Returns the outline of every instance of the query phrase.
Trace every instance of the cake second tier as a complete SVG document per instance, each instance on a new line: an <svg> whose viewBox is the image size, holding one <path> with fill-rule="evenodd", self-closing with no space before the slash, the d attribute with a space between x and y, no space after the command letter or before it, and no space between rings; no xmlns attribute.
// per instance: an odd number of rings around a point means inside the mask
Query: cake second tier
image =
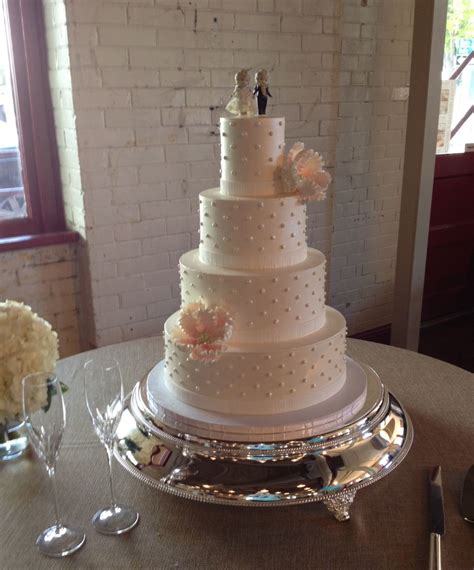
<svg viewBox="0 0 474 570"><path fill-rule="evenodd" d="M223 196L218 189L210 189L200 193L200 235L199 256L201 261L207 264L227 268L258 269L285 267L303 262L307 256L306 235L306 208L296 195L269 196L264 198L238 196Z"/></svg>

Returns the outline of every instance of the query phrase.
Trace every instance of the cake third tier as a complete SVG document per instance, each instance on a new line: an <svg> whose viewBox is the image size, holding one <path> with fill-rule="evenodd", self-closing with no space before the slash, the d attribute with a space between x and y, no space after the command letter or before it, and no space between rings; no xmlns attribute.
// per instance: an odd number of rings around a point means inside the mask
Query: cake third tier
<svg viewBox="0 0 474 570"><path fill-rule="evenodd" d="M224 307L233 318L233 332L230 344L237 345L259 342L270 343L300 338L314 333L324 325L325 313L325 257L321 252L310 248L306 259L299 264L283 268L263 270L235 269L225 269L207 265L200 260L197 251L193 250L183 255L180 260L181 290L183 305L199 302Z"/></svg>

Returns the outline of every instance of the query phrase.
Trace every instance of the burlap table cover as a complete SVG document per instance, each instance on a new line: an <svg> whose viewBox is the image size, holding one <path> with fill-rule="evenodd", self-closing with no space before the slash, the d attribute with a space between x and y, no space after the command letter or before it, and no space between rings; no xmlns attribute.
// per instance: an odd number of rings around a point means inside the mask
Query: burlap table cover
<svg viewBox="0 0 474 570"><path fill-rule="evenodd" d="M112 354L120 361L128 390L160 359L162 351L161 337L116 345L62 360L58 366L60 377L72 387L66 395L68 422L58 467L58 487L64 521L84 527L88 536L84 548L71 557L61 560L47 559L38 554L34 545L37 534L52 521L52 503L48 481L41 465L31 453L20 460L0 467L0 568L104 568L223 569L382 569L427 569L429 536L427 490L428 469L437 464L442 464L448 532L442 542L445 569L474 568L474 527L460 519L459 498L464 472L474 461L474 375L468 372L432 358L387 346L352 340L348 341L350 355L374 367L388 386L401 400L412 417L415 431L414 444L407 458L391 475L359 492L349 522L337 523L320 503L282 508L246 508L217 506L184 500L161 493L139 482L116 464L116 492L120 500L137 508L141 515L139 527L123 537L106 537L95 532L89 521L98 508L107 504L109 495L105 452L93 432L84 404L81 369L87 359Z"/></svg>

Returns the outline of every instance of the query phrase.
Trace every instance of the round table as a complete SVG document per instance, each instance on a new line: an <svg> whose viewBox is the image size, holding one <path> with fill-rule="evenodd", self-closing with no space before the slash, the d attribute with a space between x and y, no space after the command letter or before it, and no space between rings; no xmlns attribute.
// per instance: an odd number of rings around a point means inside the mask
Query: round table
<svg viewBox="0 0 474 570"><path fill-rule="evenodd" d="M89 521L98 508L108 503L109 495L106 456L93 431L85 408L82 384L82 366L87 359L113 355L119 360L128 391L162 356L162 338L156 337L111 346L64 359L58 363L59 376L71 387L66 394L68 421L58 465L58 491L65 522L83 526L87 534L86 546L73 556L62 560L46 559L38 553L34 545L37 534L53 520L53 508L48 480L42 466L31 453L17 461L0 467L0 568L81 568L240 569L347 569L427 569L429 545L428 472L434 465L442 464L447 530L442 542L445 568L472 569L474 562L474 527L461 519L459 512L459 500L464 473L474 461L474 374L426 356L392 347L350 339L347 350L352 357L375 368L383 381L402 402L413 420L415 435L413 447L404 462L386 478L360 491L348 522L337 523L320 503L269 509L228 507L188 501L161 493L141 483L116 465L116 493L120 501L134 506L141 514L140 525L130 533L121 537L106 537L95 532Z"/></svg>

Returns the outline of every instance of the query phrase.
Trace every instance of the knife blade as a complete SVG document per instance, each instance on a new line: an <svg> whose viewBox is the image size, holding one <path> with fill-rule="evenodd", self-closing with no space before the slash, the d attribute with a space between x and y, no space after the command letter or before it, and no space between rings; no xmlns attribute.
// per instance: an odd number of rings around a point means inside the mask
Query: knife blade
<svg viewBox="0 0 474 570"><path fill-rule="evenodd" d="M445 531L444 502L443 495L441 471L441 466L437 466L433 470L430 477L429 493L429 497L431 520L430 553L430 570L441 570L441 537Z"/></svg>
<svg viewBox="0 0 474 570"><path fill-rule="evenodd" d="M474 465L472 465L466 474L463 486L461 497L461 514L464 519L465 520L471 523L474 523Z"/></svg>

